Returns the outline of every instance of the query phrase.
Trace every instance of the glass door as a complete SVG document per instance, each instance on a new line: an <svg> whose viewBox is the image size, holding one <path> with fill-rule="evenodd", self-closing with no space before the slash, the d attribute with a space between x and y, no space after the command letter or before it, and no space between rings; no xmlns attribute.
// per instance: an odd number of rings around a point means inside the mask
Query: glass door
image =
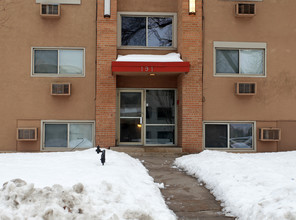
<svg viewBox="0 0 296 220"><path fill-rule="evenodd" d="M142 130L143 118L143 91L139 90L133 90L131 91L119 91L119 144L136 145L143 145L143 134Z"/></svg>
<svg viewBox="0 0 296 220"><path fill-rule="evenodd" d="M146 90L146 95L145 130L145 145L176 145L176 115L175 94L175 90L162 90L152 89L150 90Z"/></svg>

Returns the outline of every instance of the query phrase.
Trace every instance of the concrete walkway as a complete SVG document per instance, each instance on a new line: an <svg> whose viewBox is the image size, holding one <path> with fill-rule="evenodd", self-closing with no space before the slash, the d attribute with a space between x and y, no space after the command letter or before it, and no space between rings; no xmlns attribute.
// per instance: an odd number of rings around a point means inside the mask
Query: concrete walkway
<svg viewBox="0 0 296 220"><path fill-rule="evenodd" d="M178 169L172 168L172 164L177 156L172 154L149 154L136 155L130 155L141 160L145 167L149 170L149 174L154 178L155 182L164 183L165 187L161 191L169 208L175 212L179 219L190 220L192 219L197 220L224 220L235 219L230 217L226 217L222 214L220 205L205 187L199 184L196 179L187 175L183 172L178 171Z"/></svg>

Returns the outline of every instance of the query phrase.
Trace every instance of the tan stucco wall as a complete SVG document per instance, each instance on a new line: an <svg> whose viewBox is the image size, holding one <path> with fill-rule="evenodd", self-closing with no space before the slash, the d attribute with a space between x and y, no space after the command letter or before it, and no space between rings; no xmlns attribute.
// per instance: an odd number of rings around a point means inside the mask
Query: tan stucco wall
<svg viewBox="0 0 296 220"><path fill-rule="evenodd" d="M274 125L269 127L275 127L279 125L275 122L283 120L292 121L296 119L295 108L296 110L296 82L295 69L296 45L295 41L296 35L296 24L290 20L295 16L294 8L296 4L295 0L279 0L256 2L257 14L251 18L236 18L234 15L234 5L238 2L225 0L213 0L204 2L204 55L203 94L204 98L203 113L203 119L206 121L258 121L257 126L257 132L260 127L264 127L263 120ZM261 78L251 77L220 77L214 76L213 61L213 41L246 42L263 42L267 43L266 72L266 77ZM257 95L248 97L236 96L234 93L234 84L237 82L257 82ZM283 139L281 143L288 147L281 146L278 150L289 150L296 149L296 136L286 139L283 133ZM263 151L276 150L277 142L265 142L257 141L257 151ZM281 124L284 132L286 132L285 125Z"/></svg>
<svg viewBox="0 0 296 220"><path fill-rule="evenodd" d="M8 19L0 23L0 80L1 84L0 89L1 98L0 137L0 151L39 151L40 147L40 130L41 120L95 120L95 70L96 48L96 1L92 0L82 1L82 5L61 5L61 17L58 19L44 19L39 14L39 4L34 3L37 1L27 1L14 0L0 3L1 7L5 7L5 12L1 11L0 19ZM85 48L85 77L74 78L70 77L58 78L60 77L31 77L31 47L76 47ZM18 126L29 127L38 127L38 142L16 142L16 129ZM72 85L71 97L55 97L50 95L50 85L54 82L70 82Z"/></svg>
<svg viewBox="0 0 296 220"><path fill-rule="evenodd" d="M277 124L280 129L281 127L281 140L279 143L279 150L285 151L287 150L296 149L295 133L296 129L296 121L281 121Z"/></svg>

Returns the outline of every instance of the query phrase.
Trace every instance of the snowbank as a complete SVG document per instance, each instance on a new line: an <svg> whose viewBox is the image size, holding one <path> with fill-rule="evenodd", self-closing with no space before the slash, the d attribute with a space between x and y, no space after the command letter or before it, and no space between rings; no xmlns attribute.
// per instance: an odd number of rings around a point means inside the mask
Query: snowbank
<svg viewBox="0 0 296 220"><path fill-rule="evenodd" d="M213 151L205 151L199 154L185 156L176 159L175 164L178 167L185 170L189 174L194 176L206 184L206 186L213 193L217 200L221 201L226 213L236 216L242 220L273 220L296 219L296 152L267 153L247 154L237 154Z"/></svg>
<svg viewBox="0 0 296 220"><path fill-rule="evenodd" d="M106 165L102 166L94 148L85 151L50 153L26 153L0 154L0 184L4 186L0 190L0 219L59 219L108 219L112 220L123 219L176 219L175 215L167 208L157 185L153 182L153 178L148 175L147 171L140 162L123 153L119 153L107 150L106 155Z"/></svg>
<svg viewBox="0 0 296 220"><path fill-rule="evenodd" d="M122 55L118 55L118 57L116 61L136 62L182 62L184 61L180 58L180 54L178 53L168 53L170 54L162 55L148 55L138 54Z"/></svg>

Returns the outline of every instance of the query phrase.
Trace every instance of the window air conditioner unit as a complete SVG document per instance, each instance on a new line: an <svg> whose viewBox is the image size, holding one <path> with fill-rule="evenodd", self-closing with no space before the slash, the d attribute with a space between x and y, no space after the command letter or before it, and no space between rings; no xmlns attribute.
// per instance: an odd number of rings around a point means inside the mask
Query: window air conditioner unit
<svg viewBox="0 0 296 220"><path fill-rule="evenodd" d="M71 93L71 84L69 83L52 83L51 86L51 95L56 96L62 95L63 96L69 96Z"/></svg>
<svg viewBox="0 0 296 220"><path fill-rule="evenodd" d="M238 17L251 17L255 15L256 13L256 5L253 3L237 3L235 6L235 15Z"/></svg>
<svg viewBox="0 0 296 220"><path fill-rule="evenodd" d="M56 17L60 17L60 5L58 4L40 4L40 15L43 17L51 17L55 18Z"/></svg>
<svg viewBox="0 0 296 220"><path fill-rule="evenodd" d="M242 82L237 82L235 86L236 95L255 95L256 93L257 87L255 82L248 83Z"/></svg>
<svg viewBox="0 0 296 220"><path fill-rule="evenodd" d="M37 141L37 128L18 128L17 131L17 141Z"/></svg>
<svg viewBox="0 0 296 220"><path fill-rule="evenodd" d="M259 131L259 140L262 141L280 141L281 137L281 130L278 128L260 128Z"/></svg>

